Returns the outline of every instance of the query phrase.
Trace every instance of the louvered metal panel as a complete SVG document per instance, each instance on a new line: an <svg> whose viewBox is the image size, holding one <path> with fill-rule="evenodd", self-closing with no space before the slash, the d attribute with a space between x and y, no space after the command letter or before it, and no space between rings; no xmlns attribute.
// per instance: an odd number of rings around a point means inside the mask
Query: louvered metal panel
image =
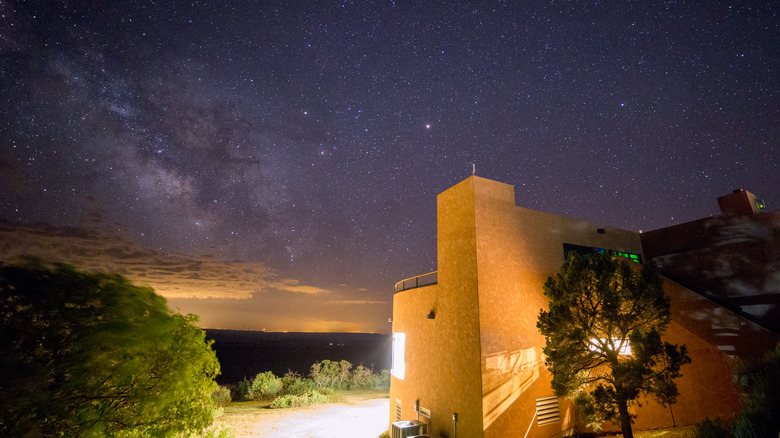
<svg viewBox="0 0 780 438"><path fill-rule="evenodd" d="M558 400L555 396L536 398L537 424L540 426L560 421L560 410Z"/></svg>

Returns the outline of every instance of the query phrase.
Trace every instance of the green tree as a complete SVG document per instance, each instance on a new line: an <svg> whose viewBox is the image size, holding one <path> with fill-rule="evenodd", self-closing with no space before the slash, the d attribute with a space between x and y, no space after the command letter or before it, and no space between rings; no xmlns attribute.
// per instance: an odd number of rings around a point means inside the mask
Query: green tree
<svg viewBox="0 0 780 438"><path fill-rule="evenodd" d="M680 375L680 366L690 362L685 346L679 347L662 341L661 336L671 320L669 299L663 294L662 281L657 268L649 263L640 270L637 265L623 258L614 258L602 253L590 257L570 256L556 275L547 279L543 291L549 299L549 311L540 311L537 326L546 339L544 350L547 365L553 377L552 386L556 396L574 399L589 425L596 426L608 420L620 425L624 437L633 438L631 425L633 420L628 408L642 394L652 396L664 405L675 403L678 393L677 384L672 380Z"/></svg>
<svg viewBox="0 0 780 438"><path fill-rule="evenodd" d="M344 359L339 362L328 360L314 363L310 369L310 376L315 382L318 387L325 387L343 389L350 381L352 364Z"/></svg>
<svg viewBox="0 0 780 438"><path fill-rule="evenodd" d="M0 307L2 314L0 325L0 395L0 436L106 436L111 437L180 436L203 430L213 422L215 406L210 396L217 386L214 380L220 367L204 332L195 325L198 317L173 313L166 305L165 299L149 288L135 286L120 275L84 273L61 263L48 268L35 260L19 266L0 266Z"/></svg>

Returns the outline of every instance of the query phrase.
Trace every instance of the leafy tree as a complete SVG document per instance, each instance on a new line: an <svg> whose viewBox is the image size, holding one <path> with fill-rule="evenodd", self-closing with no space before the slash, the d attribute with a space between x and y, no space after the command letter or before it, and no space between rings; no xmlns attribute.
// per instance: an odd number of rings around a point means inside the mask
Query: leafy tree
<svg viewBox="0 0 780 438"><path fill-rule="evenodd" d="M678 394L677 384L672 380L680 375L680 366L690 362L685 346L679 347L662 341L661 336L671 320L669 299L664 296L661 278L655 265L647 264L640 271L637 265L625 259L611 257L602 253L590 257L570 256L556 275L547 279L543 291L549 299L549 311L542 310L539 315L537 326L546 339L544 350L546 364L553 376L552 386L556 396L573 398L589 425L597 426L608 419L620 424L624 438L633 438L631 426L633 419L628 407L642 394L651 395L664 405L674 403Z"/></svg>
<svg viewBox="0 0 780 438"><path fill-rule="evenodd" d="M214 380L220 367L204 332L195 325L197 316L175 314L168 308L164 299L149 288L135 286L120 275L84 273L61 263L48 268L38 261L30 261L20 266L0 266L0 308L2 315L0 326L0 412L0 436L84 436L133 437L182 435L202 431L212 423L215 407L210 396L217 386Z"/></svg>

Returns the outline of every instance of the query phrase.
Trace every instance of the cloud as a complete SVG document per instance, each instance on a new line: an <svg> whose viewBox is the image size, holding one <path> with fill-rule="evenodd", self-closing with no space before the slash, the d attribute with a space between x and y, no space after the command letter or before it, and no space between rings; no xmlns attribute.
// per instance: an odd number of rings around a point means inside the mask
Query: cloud
<svg viewBox="0 0 780 438"><path fill-rule="evenodd" d="M328 293L331 291L324 289L315 286L301 285L299 281L290 279L285 279L269 284L269 286L281 290L294 293L313 294Z"/></svg>
<svg viewBox="0 0 780 438"><path fill-rule="evenodd" d="M46 261L67 263L88 271L116 272L128 278L136 284L149 286L166 298L205 298L249 299L256 291L266 289L277 289L289 292L312 294L324 293L328 291L317 286L305 285L294 279L281 279L265 264L258 262L224 261L208 256L190 256L158 252L137 246L126 239L118 232L102 229L92 229L76 227L55 227L47 224L21 225L0 222L0 260L10 262L26 255L39 257Z"/></svg>
<svg viewBox="0 0 780 438"><path fill-rule="evenodd" d="M99 216L95 215L80 227L58 227L43 223L20 225L0 220L0 262L12 262L26 255L37 256L48 262L64 262L86 271L116 272L130 279L134 284L152 287L159 294L167 298L171 308L179 312L198 314L202 327L277 331L348 332L386 332L389 327L385 322L390 302L368 298L362 288L353 289L344 284L334 290L282 276L263 263L220 260L210 256L191 256L159 252L136 245L126 239L120 229L108 230Z"/></svg>

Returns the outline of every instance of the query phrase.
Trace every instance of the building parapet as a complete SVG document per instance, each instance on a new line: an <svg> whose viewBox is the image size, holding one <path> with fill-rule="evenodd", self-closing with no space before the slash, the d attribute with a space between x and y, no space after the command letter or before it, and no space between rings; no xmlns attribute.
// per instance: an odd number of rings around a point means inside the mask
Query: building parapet
<svg viewBox="0 0 780 438"><path fill-rule="evenodd" d="M434 271L429 273L423 274L405 279L400 281L395 284L395 293L407 290L425 286L433 285L438 283L438 271Z"/></svg>

